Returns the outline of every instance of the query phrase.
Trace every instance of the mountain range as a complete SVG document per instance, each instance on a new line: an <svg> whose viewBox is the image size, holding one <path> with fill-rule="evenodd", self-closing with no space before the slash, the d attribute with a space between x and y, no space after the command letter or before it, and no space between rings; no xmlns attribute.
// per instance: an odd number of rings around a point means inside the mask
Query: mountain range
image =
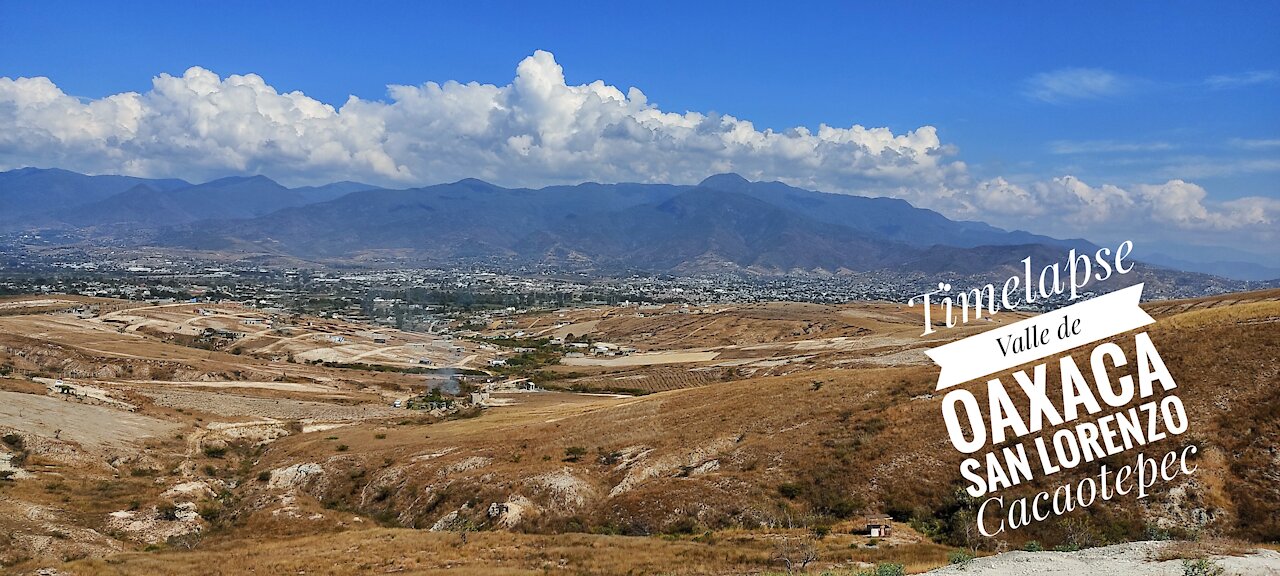
<svg viewBox="0 0 1280 576"><path fill-rule="evenodd" d="M180 180L85 175L63 170L27 168L0 173L0 230L78 230L83 236L154 247L278 255L326 263L379 259L415 265L442 265L472 262L552 266L591 271L649 271L682 273L732 270L759 273L870 271L882 270L971 273L990 272L1026 257L1059 258L1068 248L1094 249L1089 242L1000 229L981 222L957 221L901 200L809 191L777 182L751 182L733 173L713 176L696 185L588 183L535 189L502 187L474 179L399 191L346 181L317 187L288 188L263 176L224 178L197 185Z"/></svg>

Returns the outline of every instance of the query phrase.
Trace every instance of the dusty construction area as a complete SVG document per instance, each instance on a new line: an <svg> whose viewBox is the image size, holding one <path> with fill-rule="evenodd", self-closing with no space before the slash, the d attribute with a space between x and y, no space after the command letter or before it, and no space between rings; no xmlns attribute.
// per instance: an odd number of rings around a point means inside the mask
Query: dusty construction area
<svg viewBox="0 0 1280 576"><path fill-rule="evenodd" d="M923 310L893 303L872 302L841 306L797 303L768 303L737 305L695 306L678 305L572 309L532 314L493 323L484 335L578 340L579 354L571 354L549 369L545 379L554 379L554 386L568 389L649 393L752 377L794 375L813 370L930 365L923 351L936 344L941 332L922 339ZM948 330L946 339L970 335L1026 317L1017 313L1003 313ZM940 325L941 309L934 307L934 325Z"/></svg>
<svg viewBox="0 0 1280 576"><path fill-rule="evenodd" d="M312 317L302 318L265 312L233 304L197 304L184 303L132 308L104 314L92 320L130 333L139 332L158 336L165 341L196 339L206 335L209 340L233 335L235 342L233 349L281 358L292 358L301 362L360 363L399 366L431 365L444 367L467 368L477 357L476 350L467 348L465 342L454 343L451 338L406 332L387 328L367 326L329 319Z"/></svg>
<svg viewBox="0 0 1280 576"><path fill-rule="evenodd" d="M553 381L619 378L669 380L670 390L639 396L553 392L493 393L489 407L445 417L390 407L388 402L421 385L421 375L290 362L271 349L207 350L178 333L79 315L60 304L23 307L11 301L0 321L1 450L14 473L0 484L0 563L16 574L51 568L75 574L316 573L607 574L753 574L784 569L778 556L810 548L816 557L806 569L848 572L880 562L902 563L910 573L944 566L949 552L965 546L947 527L962 504L954 499L956 455L937 422L939 398L931 395L937 371L914 361L872 362L916 354L919 312L881 303L824 308L780 303L734 307L707 314L636 315L635 308L566 311L519 318L516 322L594 324L594 339L636 348L636 354L696 349L718 353L712 360L618 367L551 366L552 371L599 371ZM1280 343L1280 291L1147 306L1160 321L1150 331L1178 382L1204 456L1202 474L1147 502L1123 501L1083 517L1087 529L1069 533L1091 545L1141 537L1147 528L1192 523L1205 533L1258 542L1275 538L1280 504L1273 448L1280 437L1274 388ZM861 515L884 510L895 517L895 537L873 541L861 533ZM1029 540L1061 542L1068 527L1052 525L1009 537L1002 546L1015 549ZM126 310L114 317L148 318L146 310ZM1250 422L1252 436L1238 435L1239 422Z"/></svg>

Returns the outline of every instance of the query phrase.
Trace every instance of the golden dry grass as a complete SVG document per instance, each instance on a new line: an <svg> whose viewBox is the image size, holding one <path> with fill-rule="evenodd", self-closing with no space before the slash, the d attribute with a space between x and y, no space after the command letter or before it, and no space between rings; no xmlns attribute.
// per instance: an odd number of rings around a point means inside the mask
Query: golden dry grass
<svg viewBox="0 0 1280 576"><path fill-rule="evenodd" d="M1273 322L1280 318L1280 302L1273 301L1251 302L1233 305L1229 307L1196 309L1174 315L1160 320L1162 330L1189 330L1211 325L1232 324L1251 322Z"/></svg>
<svg viewBox="0 0 1280 576"><path fill-rule="evenodd" d="M782 564L774 559L779 539L801 537L792 533L714 533L697 541L692 538L651 538L583 534L539 535L483 532L461 534L398 529L364 529L314 536L264 541L212 543L193 551L167 551L119 554L103 560L85 560L67 566L76 573L111 575L140 574L156 575L205 574L351 574L376 573L491 575L517 575L555 573L605 575L656 574L685 575L757 574L781 570ZM946 547L924 543L871 550L862 545L866 539L833 536L815 542L820 558L809 566L811 574L830 568L850 568L863 563L889 562L904 563L912 574L945 564Z"/></svg>
<svg viewBox="0 0 1280 576"><path fill-rule="evenodd" d="M1237 540L1222 538L1211 538L1202 540L1188 541L1177 541L1160 548L1156 553L1154 559L1158 561L1199 559L1214 556L1241 556L1258 547L1258 545Z"/></svg>

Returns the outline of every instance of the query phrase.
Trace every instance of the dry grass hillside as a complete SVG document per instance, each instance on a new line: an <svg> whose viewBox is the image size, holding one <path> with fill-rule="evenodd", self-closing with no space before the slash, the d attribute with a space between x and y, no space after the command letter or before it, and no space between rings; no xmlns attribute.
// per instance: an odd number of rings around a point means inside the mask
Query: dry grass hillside
<svg viewBox="0 0 1280 576"><path fill-rule="evenodd" d="M557 383L624 378L688 379L642 396L556 392L494 394L488 408L442 417L386 408L385 401L413 375L288 362L262 355L207 351L164 340L166 332L95 330L71 337L63 326L94 322L42 311L0 318L11 373L3 388L0 420L17 477L0 485L5 565L19 572L50 566L76 573L138 574L221 573L419 573L742 574L783 569L782 557L814 552L807 569L852 570L888 560L918 571L946 564L948 551L968 545L990 551L1026 542L1100 544L1168 534L1231 537L1257 542L1280 541L1280 462L1275 455L1280 426L1275 386L1280 377L1280 290L1147 305L1159 321L1147 329L1176 380L1192 424L1188 434L1152 445L1155 452L1194 442L1201 446L1200 472L1143 501L1121 499L990 542L970 542L960 528L974 502L957 494L959 456L946 438L934 389L937 372L921 351L939 342L918 339L919 312L890 304L725 306L703 313L619 308L552 312L489 328L495 333L579 330L600 341L637 348L633 354L598 357L619 365L556 365ZM35 373L85 365L159 366L166 361L218 379L219 387L193 385L198 379L133 378L125 368L82 377L107 399L70 401L52 395ZM861 534L863 514L893 514L898 533L875 542ZM1097 470L1096 464L1006 494L1028 494ZM236 385L235 373L288 386ZM950 338L991 328L985 323L943 335ZM686 354L655 363L633 359L670 353ZM266 378L285 367L285 379Z"/></svg>

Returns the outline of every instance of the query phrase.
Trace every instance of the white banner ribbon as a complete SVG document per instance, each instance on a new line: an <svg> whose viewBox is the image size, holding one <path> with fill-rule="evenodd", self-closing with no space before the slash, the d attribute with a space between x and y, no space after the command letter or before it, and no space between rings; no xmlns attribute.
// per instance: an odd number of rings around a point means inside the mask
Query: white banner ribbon
<svg viewBox="0 0 1280 576"><path fill-rule="evenodd" d="M941 390L1097 341L1153 323L1154 319L1139 307L1143 283L1117 291L931 349L925 353L942 368L936 390Z"/></svg>

